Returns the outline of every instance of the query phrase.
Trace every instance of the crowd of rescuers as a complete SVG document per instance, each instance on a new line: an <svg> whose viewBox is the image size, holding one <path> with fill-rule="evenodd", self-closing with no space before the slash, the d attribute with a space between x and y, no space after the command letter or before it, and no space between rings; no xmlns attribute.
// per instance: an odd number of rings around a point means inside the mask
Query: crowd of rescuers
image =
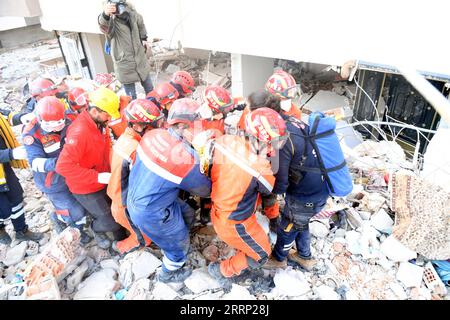
<svg viewBox="0 0 450 320"><path fill-rule="evenodd" d="M311 217L322 210L329 196L325 184L319 173L305 173L301 181L293 182L290 178L294 164L306 157L309 166L318 166L312 150L300 136L307 126L301 119L301 111L293 102L299 94L298 85L291 75L278 69L267 81L265 87L244 98L231 96L225 88L213 85L207 86L196 100L190 98L195 88L194 78L186 71L175 72L170 81L159 84L143 98L131 100L129 96L119 96L105 84L88 93L81 88L55 85L50 79L38 78L29 84L30 98L20 113L1 111L11 125L24 124L22 136L23 146L10 150L1 145L0 161L4 164L15 159L26 159L31 167L36 187L43 192L55 208L50 217L56 231L61 232L68 226L80 229L82 246L94 241L100 248L113 250L122 255L154 243L163 252L162 267L156 277L161 282L183 282L191 273L187 256L190 246L190 233L196 221L211 222L219 238L235 250L235 254L222 261L209 263L208 272L224 286L230 286L233 277L261 267L270 269L286 267L288 259L311 271L316 262L311 255L308 222ZM22 240L37 240L43 235L28 231L24 219L17 221L18 209L22 210L23 192L20 185L5 192L1 190L0 243L11 242L2 222L12 217ZM272 248L268 236L256 218L258 208L270 221L270 230L277 234L277 240ZM227 121L227 115L236 110L242 111L240 119L231 126ZM285 196L285 208L280 212L277 195ZM296 253L291 250L295 243Z"/></svg>

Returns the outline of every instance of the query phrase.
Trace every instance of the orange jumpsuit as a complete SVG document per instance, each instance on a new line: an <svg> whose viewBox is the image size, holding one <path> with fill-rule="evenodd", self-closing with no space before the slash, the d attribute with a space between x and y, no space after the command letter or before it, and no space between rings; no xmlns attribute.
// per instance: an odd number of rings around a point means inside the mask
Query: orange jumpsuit
<svg viewBox="0 0 450 320"><path fill-rule="evenodd" d="M291 103L291 107L289 111L287 112L286 112L282 110L281 113L288 116L291 116L299 120L301 120L301 116L302 112L301 111L295 104ZM250 109L248 107L244 109L240 119L238 123L238 129L241 130L245 130L245 119L246 115L250 112Z"/></svg>
<svg viewBox="0 0 450 320"><path fill-rule="evenodd" d="M128 189L128 181L130 170L130 165L134 164L136 153L136 149L142 137L132 129L127 127L114 146L111 165L111 176L107 191L108 196L112 199L111 211L112 215L116 222L126 228L130 233L129 237L117 243L117 247L122 254L140 245L148 246L152 241L137 228L134 224L130 223L130 219L126 210L126 200Z"/></svg>
<svg viewBox="0 0 450 320"><path fill-rule="evenodd" d="M257 221L255 213L262 196L265 215L270 219L277 217L279 213L278 203L271 193L275 182L270 163L267 159L257 155L250 151L250 146L244 137L228 135L224 135L216 139L211 172L212 189L211 196L212 200L211 221L219 238L238 251L234 256L221 262L220 267L221 273L226 277L231 277L239 274L248 267L255 268L264 264L271 252L270 242L268 236ZM273 199L266 203L265 199Z"/></svg>

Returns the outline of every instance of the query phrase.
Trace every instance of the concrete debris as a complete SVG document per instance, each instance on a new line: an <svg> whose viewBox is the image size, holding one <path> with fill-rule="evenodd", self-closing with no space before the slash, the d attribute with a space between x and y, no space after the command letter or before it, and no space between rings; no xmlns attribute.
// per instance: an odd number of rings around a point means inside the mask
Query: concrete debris
<svg viewBox="0 0 450 320"><path fill-rule="evenodd" d="M310 291L310 285L306 280L302 272L297 270L293 270L291 266L283 270L277 270L277 271L274 277L275 288L273 289L272 293L281 296L285 296L292 297L304 295Z"/></svg>
<svg viewBox="0 0 450 320"><path fill-rule="evenodd" d="M139 279L139 280L133 283L130 288L125 295L124 300L148 300L150 297L150 287L151 283L149 279Z"/></svg>
<svg viewBox="0 0 450 320"><path fill-rule="evenodd" d="M321 220L315 220L310 222L309 225L310 233L314 236L318 238L322 238L326 237L329 232L329 225L328 220L322 221L323 219Z"/></svg>
<svg viewBox="0 0 450 320"><path fill-rule="evenodd" d="M407 287L420 287L422 280L424 269L424 268L415 265L408 262L401 262L396 277L399 281L400 281Z"/></svg>
<svg viewBox="0 0 450 320"><path fill-rule="evenodd" d="M206 260L213 262L217 261L219 257L219 249L214 245L208 245L202 252L202 253Z"/></svg>
<svg viewBox="0 0 450 320"><path fill-rule="evenodd" d="M105 259L107 260L102 260L100 263L100 265L103 269L110 268L116 271L117 272L119 272L119 265L116 260L112 259Z"/></svg>
<svg viewBox="0 0 450 320"><path fill-rule="evenodd" d="M28 245L26 241L24 241L19 244L8 250L5 260L2 262L7 266L11 266L16 264L22 261L25 256Z"/></svg>
<svg viewBox="0 0 450 320"><path fill-rule="evenodd" d="M134 277L134 281L142 278L147 278L156 271L159 266L161 266L162 262L150 253L143 250L138 257L133 261L132 270Z"/></svg>
<svg viewBox="0 0 450 320"><path fill-rule="evenodd" d="M118 289L120 285L116 279L118 274L112 269L107 268L94 273L91 275L79 285L79 289L77 293L73 297L74 300L113 300L112 293Z"/></svg>
<svg viewBox="0 0 450 320"><path fill-rule="evenodd" d="M191 290L195 294L199 293L206 290L210 290L222 287L217 281L210 276L206 268L202 268L200 269L195 269L192 273L184 282L187 288Z"/></svg>
<svg viewBox="0 0 450 320"><path fill-rule="evenodd" d="M378 212L371 216L371 217L370 221L373 227L381 232L389 234L393 233L392 232L392 228L394 224L394 222L390 216L388 215L384 209L380 209Z"/></svg>
<svg viewBox="0 0 450 320"><path fill-rule="evenodd" d="M428 262L425 266L424 268L423 279L427 288L431 290L434 293L438 295L446 295L447 293L447 289L437 273L431 262Z"/></svg>
<svg viewBox="0 0 450 320"><path fill-rule="evenodd" d="M154 300L173 300L178 297L179 297L179 294L169 286L165 283L160 282L156 282L153 289L151 293L152 295Z"/></svg>
<svg viewBox="0 0 450 320"><path fill-rule="evenodd" d="M391 235L381 244L380 249L385 256L391 260L395 262L406 262L412 259L418 258L416 253L406 247L402 244L392 235Z"/></svg>
<svg viewBox="0 0 450 320"><path fill-rule="evenodd" d="M334 289L330 287L325 285L322 285L313 289L314 293L317 295L320 300L340 300L340 296Z"/></svg>
<svg viewBox="0 0 450 320"><path fill-rule="evenodd" d="M221 297L221 300L256 300L256 298L252 295L250 293L247 288L244 287L233 283L232 287L230 292L225 294Z"/></svg>
<svg viewBox="0 0 450 320"><path fill-rule="evenodd" d="M89 268L89 264L87 260L85 260L80 266L76 268L73 272L67 279L66 284L66 289L67 287L66 293L71 293L75 291L82 280L84 276L87 272Z"/></svg>

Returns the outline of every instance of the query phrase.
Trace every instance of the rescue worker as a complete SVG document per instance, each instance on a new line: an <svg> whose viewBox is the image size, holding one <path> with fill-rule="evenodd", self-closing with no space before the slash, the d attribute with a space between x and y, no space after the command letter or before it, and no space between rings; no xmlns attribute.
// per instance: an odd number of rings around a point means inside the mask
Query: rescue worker
<svg viewBox="0 0 450 320"><path fill-rule="evenodd" d="M13 112L9 110L4 109L0 109L0 112L8 118L8 122L13 126L29 123L35 116L33 112L35 108L36 103L42 98L48 96L54 96L59 93L59 91L55 84L51 79L39 77L29 83L29 92L31 96L27 101L20 112Z"/></svg>
<svg viewBox="0 0 450 320"><path fill-rule="evenodd" d="M248 114L246 120L246 136L225 135L215 140L210 173L212 184L211 197L212 201L211 220L218 237L230 246L236 249L236 255L221 262L213 262L208 267L209 273L223 285L228 286L232 277L239 275L246 269L255 269L261 267L267 260L271 252L270 242L268 236L256 219L256 209L260 202L267 218L274 221L280 213L276 197L272 192L275 180L267 155L273 153L286 142L287 135L285 122L277 112L267 108L260 108Z"/></svg>
<svg viewBox="0 0 450 320"><path fill-rule="evenodd" d="M113 242L113 249L121 254L127 253L141 246L148 246L151 240L135 226L130 219L126 207L129 174L136 157L136 149L144 133L149 130L161 127L164 120L164 116L157 106L153 103L145 99L138 99L133 101L125 108L125 115L128 122L128 126L123 134L119 138L114 146L111 167L111 178L107 190L107 194L112 200L111 212L116 222L126 228L131 233L125 240Z"/></svg>
<svg viewBox="0 0 450 320"><path fill-rule="evenodd" d="M276 97L280 99L280 106L281 110L280 114L294 117L301 120L301 110L291 101L299 94L299 90L295 80L290 74L282 70L276 70L272 76L270 76L265 85L265 90ZM240 119L238 126L241 130L245 130L245 119L246 115L252 110L248 106L244 111Z"/></svg>
<svg viewBox="0 0 450 320"><path fill-rule="evenodd" d="M301 166L320 169L317 157L310 143L306 142L304 138L309 130L307 124L293 117L282 116L285 118L289 135L288 141L280 151L278 159L279 167L273 192L277 194L286 194L285 205L277 231L277 241L273 249L272 256L264 267L269 269L286 267L288 259L296 263L308 271L312 270L316 262L312 257L310 247L310 239L309 224L310 218L321 211L325 205L329 195L326 183L320 172L305 171L298 167ZM289 250L293 247L295 242L297 253L289 254Z"/></svg>
<svg viewBox="0 0 450 320"><path fill-rule="evenodd" d="M110 175L110 157L111 147L110 132L107 125L110 118L119 118L119 99L115 93L109 89L101 87L89 94L89 107L80 114L68 129L65 144L56 165L56 172L65 177L68 188L73 194L77 201L83 206L93 219L91 228L94 232L94 238L99 246L104 249L109 248L111 244L105 232L113 232L115 240L122 240L126 235L122 227L114 221L111 212L111 203L106 193L106 186L109 182Z"/></svg>
<svg viewBox="0 0 450 320"><path fill-rule="evenodd" d="M193 78L188 72L184 71L178 71L173 74L171 79L170 82L177 90L179 94L179 98L183 98L191 94L192 94L193 91L195 87L195 83Z"/></svg>
<svg viewBox="0 0 450 320"><path fill-rule="evenodd" d="M71 124L70 120L66 118L64 105L58 98L49 96L40 99L37 104L35 110L37 117L26 126L23 133L23 141L28 157L28 161L31 166L35 183L38 189L44 193L56 209L51 215L51 219L55 226L56 231L59 233L68 226L77 227L81 233L81 242L86 245L91 239L83 230L86 220L84 208L80 205L70 192L63 177L55 172L56 163L59 155L64 145L64 140L66 135L67 127Z"/></svg>
<svg viewBox="0 0 450 320"><path fill-rule="evenodd" d="M157 85L145 98L155 103L159 107L167 118L168 112L173 102L180 97L178 90L169 82L164 82Z"/></svg>
<svg viewBox="0 0 450 320"><path fill-rule="evenodd" d="M79 114L84 110L88 108L88 95L87 93L84 89L77 87L70 89L67 94L67 99L72 111L77 114Z"/></svg>
<svg viewBox="0 0 450 320"><path fill-rule="evenodd" d="M25 220L25 213L23 203L23 190L16 175L11 167L14 166L20 168L15 160L25 160L27 156L25 148L15 143L9 143L13 140L17 142L12 134L11 129L7 121L0 117L0 244L8 245L13 241L5 229L5 224L7 220L11 219L15 232L15 239L19 241L37 241L43 238L43 233L36 233L29 230Z"/></svg>
<svg viewBox="0 0 450 320"><path fill-rule="evenodd" d="M162 267L156 278L162 282L183 282L193 271L185 265L189 246L189 230L188 225L192 223L193 213L189 206L178 197L179 191L184 190L194 195L205 197L210 196L211 181L201 173L199 168L198 155L191 145L200 117L198 113L199 104L193 100L188 98L175 100L170 109L167 122L170 126L168 130L160 129L154 129L144 135L137 149L136 161L130 173L127 201L127 207L132 220L163 252Z"/></svg>

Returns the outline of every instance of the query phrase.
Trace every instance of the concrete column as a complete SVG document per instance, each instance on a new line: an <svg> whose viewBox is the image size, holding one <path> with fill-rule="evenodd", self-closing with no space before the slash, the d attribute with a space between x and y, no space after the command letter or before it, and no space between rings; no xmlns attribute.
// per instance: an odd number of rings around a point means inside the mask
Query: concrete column
<svg viewBox="0 0 450 320"><path fill-rule="evenodd" d="M106 73L113 72L113 68L111 58L104 53L104 36L100 34L86 33L82 33L82 40L84 45L85 51L93 77L98 73Z"/></svg>
<svg viewBox="0 0 450 320"><path fill-rule="evenodd" d="M231 56L232 94L234 96L247 96L255 90L264 88L264 86L268 78L273 74L274 66L274 59L265 57L238 54L232 53Z"/></svg>

